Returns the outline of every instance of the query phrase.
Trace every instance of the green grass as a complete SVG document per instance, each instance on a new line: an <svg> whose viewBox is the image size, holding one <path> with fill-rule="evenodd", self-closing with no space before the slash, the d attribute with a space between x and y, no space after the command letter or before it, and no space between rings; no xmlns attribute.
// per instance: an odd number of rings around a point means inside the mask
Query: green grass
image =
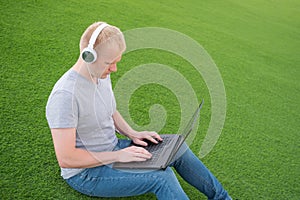
<svg viewBox="0 0 300 200"><path fill-rule="evenodd" d="M198 42L206 49L218 66L225 85L227 101L227 116L221 136L213 150L202 160L218 178L233 197L241 199L298 199L300 195L300 158L299 134L300 104L300 56L300 2L295 0L239 1L241 0L205 1L138 1L48 1L35 0L17 1L1 0L1 33L1 79L0 116L1 130L0 184L1 190L0 199L94 199L80 194L70 189L60 177L50 133L45 117L45 105L49 94L55 82L77 60L79 39L86 26L95 21L102 20L120 27L123 31L141 27L164 27L184 33ZM188 63L175 55L158 50L143 50L126 54L119 66L119 72L111 77L114 83L130 69L139 64L154 62L172 66L188 79L197 93L199 99L203 97L207 100L203 111L201 127L192 148L197 154L210 120L210 97L204 81L190 68ZM167 132L177 130L179 121L179 105L171 91L156 85L148 85L137 90L131 100L130 111L137 124L147 124L149 120L147 110L152 103L161 103L168 111L168 122L162 131ZM203 195L180 179L183 187L191 199L205 199ZM152 194L137 197L134 199L155 199ZM139 104L141 97L143 104Z"/></svg>

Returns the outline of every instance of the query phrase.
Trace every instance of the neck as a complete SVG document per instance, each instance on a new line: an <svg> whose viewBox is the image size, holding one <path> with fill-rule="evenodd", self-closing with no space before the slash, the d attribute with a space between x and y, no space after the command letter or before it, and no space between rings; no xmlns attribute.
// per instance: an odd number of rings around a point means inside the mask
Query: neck
<svg viewBox="0 0 300 200"><path fill-rule="evenodd" d="M78 59L76 63L73 65L72 69L74 70L84 77L88 80L96 84L98 83L98 78L93 76L91 71L89 69L86 63L80 59Z"/></svg>

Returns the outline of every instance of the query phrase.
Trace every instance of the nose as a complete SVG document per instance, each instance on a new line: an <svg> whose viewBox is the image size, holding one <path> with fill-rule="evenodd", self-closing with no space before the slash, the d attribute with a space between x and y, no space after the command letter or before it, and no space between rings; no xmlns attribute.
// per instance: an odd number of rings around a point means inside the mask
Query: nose
<svg viewBox="0 0 300 200"><path fill-rule="evenodd" d="M112 72L116 72L117 70L117 64L112 64L109 68L110 71Z"/></svg>

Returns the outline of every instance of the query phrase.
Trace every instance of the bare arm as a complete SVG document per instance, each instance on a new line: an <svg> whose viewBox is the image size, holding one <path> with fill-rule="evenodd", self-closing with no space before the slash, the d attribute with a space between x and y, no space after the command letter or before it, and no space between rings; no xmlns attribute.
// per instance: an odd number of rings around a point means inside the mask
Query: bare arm
<svg viewBox="0 0 300 200"><path fill-rule="evenodd" d="M113 118L115 126L118 130L122 134L132 139L135 144L139 144L145 146L148 144L145 142L143 142L143 139L146 139L154 143L158 143L157 140L162 141L162 138L156 132L150 131L144 131L140 132L133 130L130 126L124 119L118 111L117 111L113 114Z"/></svg>
<svg viewBox="0 0 300 200"><path fill-rule="evenodd" d="M75 128L65 128L61 129L51 129L54 146L57 159L60 167L65 168L87 168L94 167L111 163L116 162L144 161L151 158L151 154L142 148L133 146L118 151L106 152L91 152L84 149L76 148L75 144L76 138L76 132Z"/></svg>

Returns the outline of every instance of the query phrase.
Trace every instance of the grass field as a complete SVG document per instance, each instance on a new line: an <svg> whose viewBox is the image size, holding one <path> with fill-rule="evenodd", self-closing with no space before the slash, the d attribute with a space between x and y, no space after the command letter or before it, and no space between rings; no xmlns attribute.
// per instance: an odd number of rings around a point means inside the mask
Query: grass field
<svg viewBox="0 0 300 200"><path fill-rule="evenodd" d="M215 147L202 160L217 177L232 196L241 200L258 199L300 199L300 145L299 141L300 117L300 2L295 0L254 0L250 1L230 0L219 1L215 0L159 1L119 1L115 0L105 1L89 1L25 0L17 1L1 0L1 33L1 59L0 134L0 175L0 199L95 199L80 194L69 188L60 176L60 171L56 161L50 132L45 117L45 107L48 96L54 84L62 74L70 68L79 55L78 46L79 38L87 26L96 21L102 20L120 27L124 31L140 27L162 27L178 31L192 38L202 45L214 60L222 76L226 92L227 108L226 120L220 137ZM171 53L153 49L127 53L119 65L119 72L111 76L114 84L129 70L140 64L155 62L174 67L189 80L199 97L207 99L203 112L202 121L197 137L191 147L196 154L198 152L208 126L211 113L208 89L200 76L189 68L189 63ZM163 105L168 112L168 120L163 132L177 131L180 112L179 104L172 92L162 87L150 84L138 89L132 97L130 111L135 122L142 125L149 123L148 112L149 106L156 102ZM184 189L191 199L206 199L203 195L180 179ZM121 199L156 199L153 195L148 194L138 197Z"/></svg>

